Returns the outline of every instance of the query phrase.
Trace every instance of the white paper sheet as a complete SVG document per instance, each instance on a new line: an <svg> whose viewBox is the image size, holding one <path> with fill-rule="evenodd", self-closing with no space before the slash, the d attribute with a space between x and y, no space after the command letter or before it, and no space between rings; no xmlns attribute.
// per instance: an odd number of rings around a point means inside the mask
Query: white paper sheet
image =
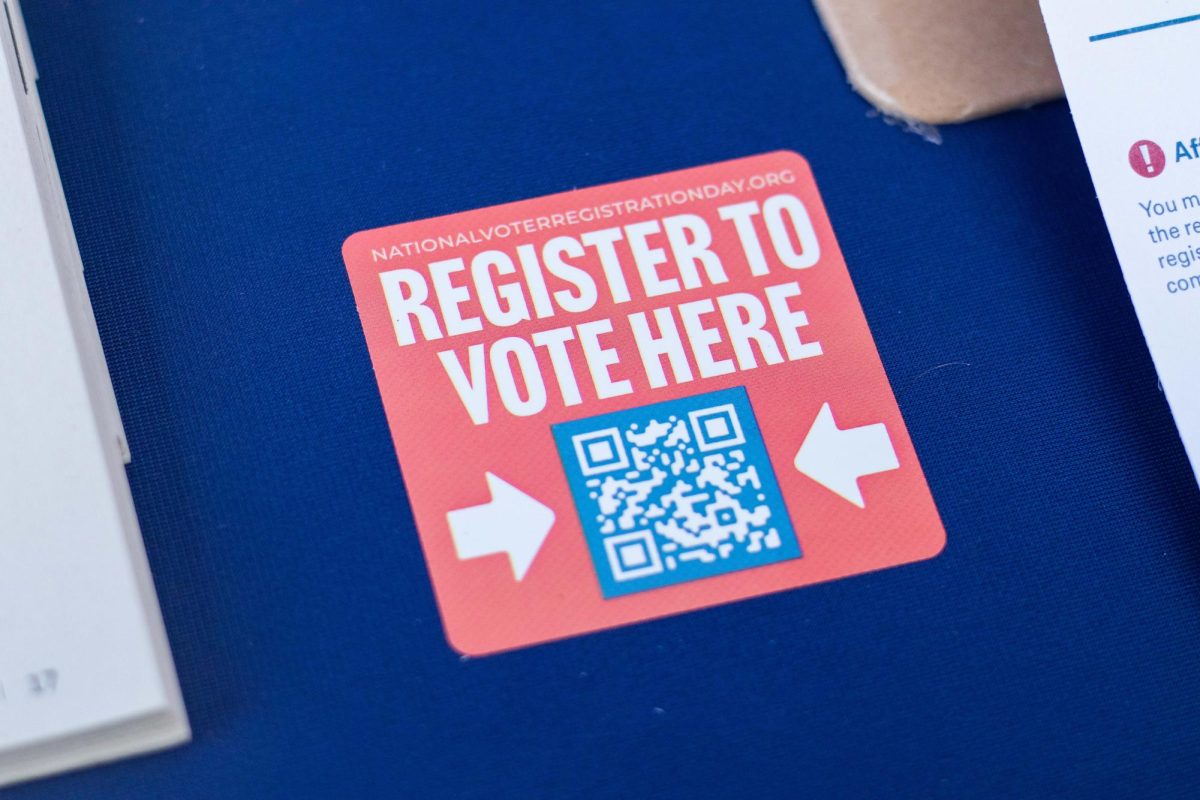
<svg viewBox="0 0 1200 800"><path fill-rule="evenodd" d="M1200 115L1196 114L1200 94L1195 75L1200 49L1200 0L1042 0L1043 13L1080 137L1110 233L1165 392L1194 469L1200 479Z"/></svg>
<svg viewBox="0 0 1200 800"><path fill-rule="evenodd" d="M14 42L23 42L13 7L3 4L0 51L0 783L50 770L81 765L130 751L130 734L119 726L137 727L140 746L149 748L147 720L166 715L174 722L154 726L154 744L186 739L187 729L121 461L125 447L95 331L82 274L37 101L32 62L18 57Z"/></svg>

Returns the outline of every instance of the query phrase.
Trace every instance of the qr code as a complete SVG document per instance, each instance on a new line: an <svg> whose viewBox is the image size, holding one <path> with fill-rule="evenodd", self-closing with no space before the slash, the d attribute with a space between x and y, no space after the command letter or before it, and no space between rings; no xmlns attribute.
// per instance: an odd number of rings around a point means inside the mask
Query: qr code
<svg viewBox="0 0 1200 800"><path fill-rule="evenodd" d="M739 387L568 422L552 427L604 596L613 597L800 557L801 552L744 388Z"/></svg>

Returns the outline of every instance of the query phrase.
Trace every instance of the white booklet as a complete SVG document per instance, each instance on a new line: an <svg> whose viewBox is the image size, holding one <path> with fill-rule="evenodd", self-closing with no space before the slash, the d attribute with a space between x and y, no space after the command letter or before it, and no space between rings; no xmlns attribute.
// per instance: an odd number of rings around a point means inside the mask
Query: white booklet
<svg viewBox="0 0 1200 800"><path fill-rule="evenodd" d="M36 75L16 0L0 0L0 385L0 657L0 785L187 741L189 729L125 475L128 455L36 89Z"/></svg>
<svg viewBox="0 0 1200 800"><path fill-rule="evenodd" d="M1200 43L1200 0L1041 0L1041 6L1075 121L1110 234L1162 384L1193 467L1200 480L1200 117L1195 110L1200 96L1194 77Z"/></svg>

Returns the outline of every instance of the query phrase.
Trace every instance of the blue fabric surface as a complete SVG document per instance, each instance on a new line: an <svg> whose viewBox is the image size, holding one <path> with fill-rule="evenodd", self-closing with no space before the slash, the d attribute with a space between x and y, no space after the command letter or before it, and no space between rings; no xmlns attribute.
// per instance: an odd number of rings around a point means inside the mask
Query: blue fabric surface
<svg viewBox="0 0 1200 800"><path fill-rule="evenodd" d="M24 0L46 111L134 458L129 473L196 738L186 748L8 790L5 800L172 798L519 798L1196 797L1200 778L1200 499L1135 321L1064 102L945 130L940 147L884 123L852 92L808 2L438 3L350 2L261 4ZM364 229L781 148L798 150L810 159L948 532L946 552L928 562L480 660L461 660L445 643L339 250L346 235Z"/></svg>

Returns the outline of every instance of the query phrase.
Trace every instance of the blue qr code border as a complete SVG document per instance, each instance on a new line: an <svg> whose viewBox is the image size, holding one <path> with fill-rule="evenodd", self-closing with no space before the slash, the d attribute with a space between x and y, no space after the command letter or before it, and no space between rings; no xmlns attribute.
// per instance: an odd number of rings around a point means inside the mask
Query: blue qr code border
<svg viewBox="0 0 1200 800"><path fill-rule="evenodd" d="M745 389L736 387L555 424L551 428L604 597L612 598L802 557L801 549ZM665 555L662 549L676 546L663 540L649 519L618 529L603 521L597 496L604 481L646 473L637 466L629 433L652 420L659 422L669 419L686 424L696 460L714 459L719 462L736 453L740 468L751 467L758 482L754 503L769 525L769 531L754 531L758 540L751 552L744 541L722 546L720 559L685 563L675 555ZM727 513L732 522L734 511L717 507L715 514ZM732 505L746 515L739 498ZM763 535L769 536L769 546L762 545Z"/></svg>

